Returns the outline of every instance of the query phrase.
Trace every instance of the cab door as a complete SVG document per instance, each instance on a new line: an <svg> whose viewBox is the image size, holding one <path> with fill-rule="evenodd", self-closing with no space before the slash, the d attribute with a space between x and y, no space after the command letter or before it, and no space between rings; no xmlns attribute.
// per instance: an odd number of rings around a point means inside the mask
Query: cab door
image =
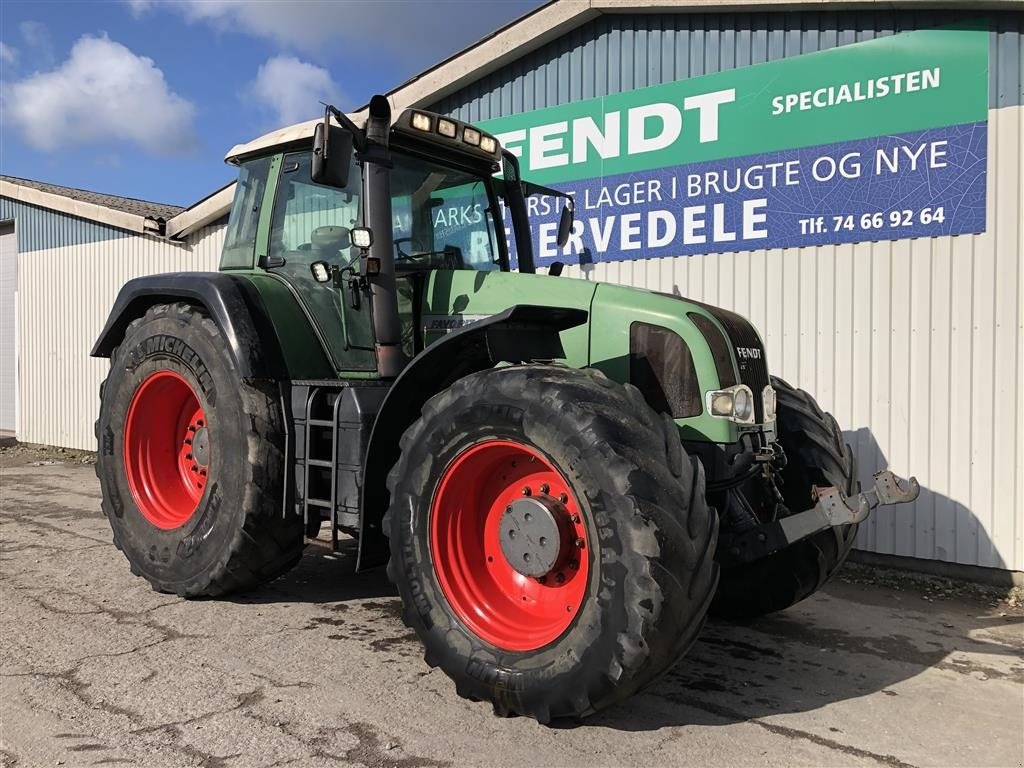
<svg viewBox="0 0 1024 768"><path fill-rule="evenodd" d="M270 217L267 251L260 263L268 272L287 283L303 307L338 371L375 371L377 366L369 295L357 279L360 266L357 249L352 247L348 233L361 222L361 174L359 165L353 160L348 186L343 189L317 184L311 180L311 154L309 150L276 156L279 166L273 206ZM329 282L315 281L311 268L314 262L326 262L333 270Z"/></svg>

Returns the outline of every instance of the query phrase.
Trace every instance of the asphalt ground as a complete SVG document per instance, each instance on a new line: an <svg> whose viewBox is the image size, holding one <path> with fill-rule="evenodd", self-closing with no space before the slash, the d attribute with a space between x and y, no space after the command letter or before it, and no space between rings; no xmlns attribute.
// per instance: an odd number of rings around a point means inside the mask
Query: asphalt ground
<svg viewBox="0 0 1024 768"><path fill-rule="evenodd" d="M332 553L323 542L312 543L297 569L259 591L226 600L188 601L154 592L130 570L111 542L92 468L77 454L4 449L0 454L0 763L4 766L353 766L411 768L466 766L937 766L1024 766L1024 610L989 591L851 566L820 593L789 610L745 626L711 622L684 661L651 689L580 724L546 728L530 720L496 718L488 705L459 699L446 676L423 663L418 640L399 621L399 601L382 571L354 576L352 552Z"/></svg>

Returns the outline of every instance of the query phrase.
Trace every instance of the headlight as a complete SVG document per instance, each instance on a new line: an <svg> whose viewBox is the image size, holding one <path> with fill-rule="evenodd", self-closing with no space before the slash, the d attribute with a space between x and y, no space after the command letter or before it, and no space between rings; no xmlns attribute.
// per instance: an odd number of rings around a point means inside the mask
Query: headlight
<svg viewBox="0 0 1024 768"><path fill-rule="evenodd" d="M737 423L746 424L754 424L753 392L746 385L741 384L721 390L706 392L706 401L708 410L712 416L728 419Z"/></svg>
<svg viewBox="0 0 1024 768"><path fill-rule="evenodd" d="M776 408L777 410L776 393L772 387L769 385L763 389L762 400L765 423L776 421Z"/></svg>
<svg viewBox="0 0 1024 768"><path fill-rule="evenodd" d="M753 405L751 393L747 390L741 389L736 391L734 398L734 415L739 421L743 422L752 421L753 411Z"/></svg>

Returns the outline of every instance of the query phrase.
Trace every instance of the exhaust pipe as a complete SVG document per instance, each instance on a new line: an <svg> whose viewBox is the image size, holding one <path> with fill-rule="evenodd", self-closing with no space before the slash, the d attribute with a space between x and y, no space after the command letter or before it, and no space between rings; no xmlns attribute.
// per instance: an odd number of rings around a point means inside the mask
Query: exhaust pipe
<svg viewBox="0 0 1024 768"><path fill-rule="evenodd" d="M372 313L378 369L382 378L395 378L402 370L408 361L402 349L395 274L392 207L390 184L390 154L388 145L391 126L391 108L386 96L374 95L370 101L365 129L368 147L362 158L366 161L363 185L364 220L373 233L372 255L379 260L380 270L377 275L369 277Z"/></svg>

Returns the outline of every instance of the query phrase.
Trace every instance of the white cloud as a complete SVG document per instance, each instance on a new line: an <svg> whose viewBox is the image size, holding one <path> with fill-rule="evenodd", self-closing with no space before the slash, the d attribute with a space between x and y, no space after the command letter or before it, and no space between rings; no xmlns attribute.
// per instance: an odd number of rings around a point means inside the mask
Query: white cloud
<svg viewBox="0 0 1024 768"><path fill-rule="evenodd" d="M277 123L283 126L314 118L323 113L318 102L339 103L339 90L326 69L290 56L281 55L272 58L259 67L255 80L248 86L246 96L262 106L271 110Z"/></svg>
<svg viewBox="0 0 1024 768"><path fill-rule="evenodd" d="M347 47L365 55L374 53L420 63L430 63L501 25L509 15L501 3L448 0L389 2L378 0L346 0L342 3L323 0L263 0L259 2L227 0L125 0L136 16L157 7L176 10L189 21L206 23L223 32L240 32L274 41L278 46L289 50L305 52ZM518 0L510 5L519 11L528 3Z"/></svg>
<svg viewBox="0 0 1024 768"><path fill-rule="evenodd" d="M12 65L16 63L18 58L18 50L0 41L0 61Z"/></svg>
<svg viewBox="0 0 1024 768"><path fill-rule="evenodd" d="M196 145L193 127L194 105L169 89L162 72L151 59L137 55L124 46L105 37L82 36L74 45L67 60L53 70L34 74L5 86L2 95L4 121L19 129L28 144L42 150L57 151L61 145L117 141L132 142L155 154L174 154L188 151Z"/></svg>

